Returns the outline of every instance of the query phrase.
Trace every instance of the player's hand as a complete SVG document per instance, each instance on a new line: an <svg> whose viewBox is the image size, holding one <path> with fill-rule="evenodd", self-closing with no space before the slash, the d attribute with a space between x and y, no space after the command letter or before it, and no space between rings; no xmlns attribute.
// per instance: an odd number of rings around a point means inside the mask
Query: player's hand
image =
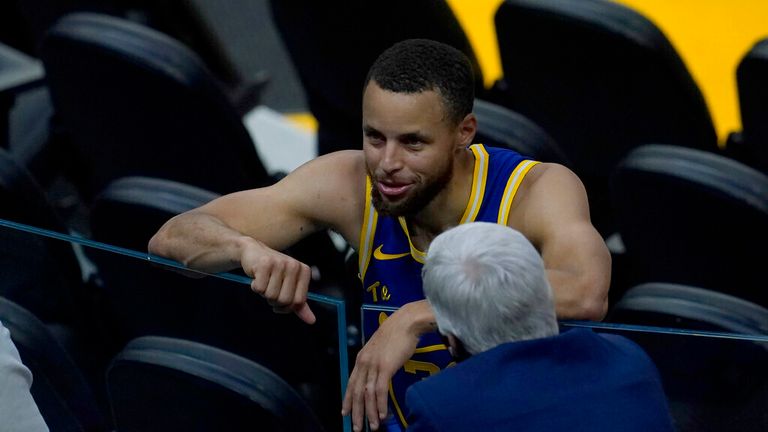
<svg viewBox="0 0 768 432"><path fill-rule="evenodd" d="M252 278L251 289L265 298L276 312L284 313L293 312L302 320L309 324L313 324L316 319L314 314L307 304L307 295L311 273L310 268L305 264L289 256L274 250L256 241L242 252L241 265L245 273Z"/></svg>
<svg viewBox="0 0 768 432"><path fill-rule="evenodd" d="M404 306L385 320L358 354L356 360L355 365L350 377L342 405L342 415L346 416L351 413L354 432L363 431L364 416L368 418L369 425L372 430L378 430L380 423L387 415L387 408L389 384L390 380L395 373L414 353L420 336L413 331L411 318Z"/></svg>

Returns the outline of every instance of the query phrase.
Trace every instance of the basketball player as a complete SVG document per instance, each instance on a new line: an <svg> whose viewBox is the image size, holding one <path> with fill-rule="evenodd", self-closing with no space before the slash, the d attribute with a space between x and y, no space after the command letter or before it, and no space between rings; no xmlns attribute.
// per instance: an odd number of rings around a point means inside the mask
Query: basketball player
<svg viewBox="0 0 768 432"><path fill-rule="evenodd" d="M420 271L430 241L443 231L462 223L481 221L505 224L523 233L542 255L560 318L600 319L605 315L610 277L610 255L601 237L591 224L585 190L577 177L564 166L533 161L514 152L472 144L478 122L472 111L474 98L472 69L467 58L459 51L441 43L419 39L400 42L382 53L370 69L363 92L363 149L336 152L313 159L272 186L230 194L169 220L149 243L150 252L177 260L189 267L212 273L240 267L253 279L251 287L278 309L291 311L310 324L316 320L306 301L310 274L308 266L280 252L312 232L332 228L357 248L365 303L399 307L392 315L365 316L366 343L358 354L342 406L342 415L351 414L354 430L361 431L365 417L375 431L385 418L406 428L404 394L408 385L445 367L452 360L437 336L434 316L422 293Z"/></svg>

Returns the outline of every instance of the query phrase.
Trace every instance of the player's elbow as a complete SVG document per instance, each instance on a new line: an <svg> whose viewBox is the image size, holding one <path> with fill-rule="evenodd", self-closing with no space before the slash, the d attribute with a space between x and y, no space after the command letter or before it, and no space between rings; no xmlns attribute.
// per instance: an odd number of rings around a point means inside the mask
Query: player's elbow
<svg viewBox="0 0 768 432"><path fill-rule="evenodd" d="M600 321L604 319L607 313L608 307L607 297L602 299L592 299L582 302L583 303L580 307L580 311L581 319L596 321Z"/></svg>
<svg viewBox="0 0 768 432"><path fill-rule="evenodd" d="M586 320L600 321L606 316L608 308L608 289L609 281L598 277L596 278L583 278L580 284L572 285L566 295L556 296L556 303L558 319Z"/></svg>
<svg viewBox="0 0 768 432"><path fill-rule="evenodd" d="M608 311L608 294L611 281L611 272L610 255L606 254L605 266L594 266L591 271L583 273L577 284L575 292L580 293L575 306L577 314L576 319L599 321L604 319Z"/></svg>
<svg viewBox="0 0 768 432"><path fill-rule="evenodd" d="M610 282L610 272L603 274L597 274L592 277L585 280L580 298L578 302L577 309L579 313L579 319L598 321L604 320L608 310L608 293Z"/></svg>
<svg viewBox="0 0 768 432"><path fill-rule="evenodd" d="M581 296L578 298L574 298L569 301L559 301L557 305L557 314L559 319L570 320L584 320L599 321L603 319L607 312L608 304L607 299L603 299L590 296Z"/></svg>

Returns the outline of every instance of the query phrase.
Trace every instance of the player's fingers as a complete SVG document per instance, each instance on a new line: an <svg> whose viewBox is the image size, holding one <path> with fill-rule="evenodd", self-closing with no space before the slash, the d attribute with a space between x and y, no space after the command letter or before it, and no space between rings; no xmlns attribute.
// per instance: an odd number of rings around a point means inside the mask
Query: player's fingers
<svg viewBox="0 0 768 432"><path fill-rule="evenodd" d="M271 305L279 305L277 301L281 291L283 289L284 269L282 262L278 262L272 266L267 287L263 295L269 301Z"/></svg>
<svg viewBox="0 0 768 432"><path fill-rule="evenodd" d="M294 305L294 300L296 293L300 290L297 285L300 275L302 263L295 260L289 260L284 265L284 269L281 289L276 300L278 304L282 306L289 305Z"/></svg>
<svg viewBox="0 0 768 432"><path fill-rule="evenodd" d="M379 419L377 407L377 397L376 392L377 374L372 371L368 374L365 386L365 411L371 430L377 430L379 425Z"/></svg>
<svg viewBox="0 0 768 432"><path fill-rule="evenodd" d="M390 376L384 373L379 373L375 386L376 402L376 408L378 412L378 419L382 420L386 417L388 409L388 396L389 384Z"/></svg>
<svg viewBox="0 0 768 432"><path fill-rule="evenodd" d="M311 271L310 267L303 263L299 262L299 266L297 274L296 286L296 290L294 293L293 303L297 306L307 301L307 293L309 288L309 284L311 279Z"/></svg>
<svg viewBox="0 0 768 432"><path fill-rule="evenodd" d="M355 375L354 369L348 381L347 386L342 403L342 407L341 414L343 416L349 415L351 411L352 399L352 393L351 389L352 389L354 385Z"/></svg>
<svg viewBox="0 0 768 432"><path fill-rule="evenodd" d="M251 289L258 294L264 296L265 291L266 292L269 281L269 271L261 271L255 270L251 272L253 279L251 283Z"/></svg>
<svg viewBox="0 0 768 432"><path fill-rule="evenodd" d="M309 324L314 324L316 321L316 317L315 315L307 303L304 303L297 308L299 309L294 309L295 314L303 321Z"/></svg>
<svg viewBox="0 0 768 432"><path fill-rule="evenodd" d="M355 382L355 386L352 390L352 405L351 409L353 428L355 432L359 432L363 430L364 414L365 381L361 379Z"/></svg>

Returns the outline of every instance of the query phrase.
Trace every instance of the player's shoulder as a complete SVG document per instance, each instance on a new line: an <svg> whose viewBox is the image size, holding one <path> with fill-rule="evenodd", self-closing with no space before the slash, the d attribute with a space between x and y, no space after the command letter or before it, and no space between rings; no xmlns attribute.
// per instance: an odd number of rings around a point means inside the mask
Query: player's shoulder
<svg viewBox="0 0 768 432"><path fill-rule="evenodd" d="M530 199L545 198L554 192L559 191L570 191L574 188L583 189L583 185L577 175L568 168L563 165L552 163L541 162L534 165L528 171L522 181L516 197L516 202L521 203Z"/></svg>
<svg viewBox="0 0 768 432"><path fill-rule="evenodd" d="M365 201L365 183L366 171L362 150L344 150L320 156L302 165L281 181L280 193L285 193L288 199L313 219L342 233L348 240L355 237L358 233L362 218L362 214Z"/></svg>
<svg viewBox="0 0 768 432"><path fill-rule="evenodd" d="M300 182L302 189L323 188L329 188L341 191L365 183L365 164L362 151L356 150L343 150L319 156L305 163L289 174L286 178L290 183Z"/></svg>
<svg viewBox="0 0 768 432"><path fill-rule="evenodd" d="M580 182L575 173L565 166L557 163L540 162L532 167L526 177L526 181L531 185L546 183L554 183L565 182L569 183L576 182Z"/></svg>
<svg viewBox="0 0 768 432"><path fill-rule="evenodd" d="M348 179L352 177L360 178L364 178L365 172L365 164L362 150L343 150L319 156L309 161L302 165L293 172L296 174L304 175L311 174L318 174L322 173L326 178L341 177Z"/></svg>

